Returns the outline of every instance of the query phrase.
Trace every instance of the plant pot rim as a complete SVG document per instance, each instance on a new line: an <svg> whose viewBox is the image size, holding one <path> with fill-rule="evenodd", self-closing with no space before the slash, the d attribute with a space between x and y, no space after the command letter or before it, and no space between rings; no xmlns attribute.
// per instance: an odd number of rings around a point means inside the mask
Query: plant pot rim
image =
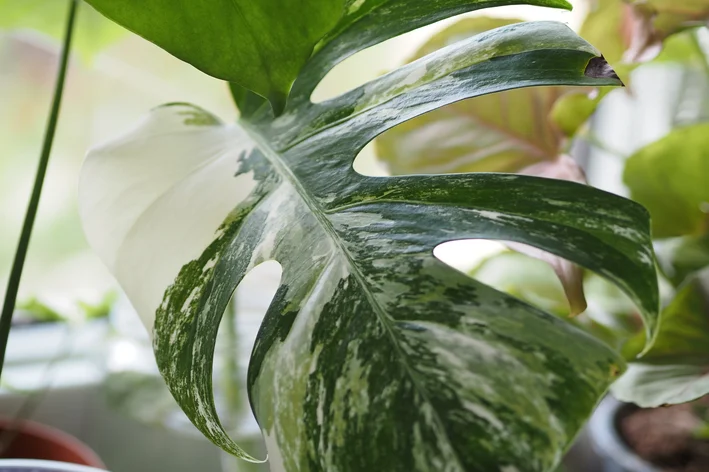
<svg viewBox="0 0 709 472"><path fill-rule="evenodd" d="M614 461L625 470L635 472L662 472L657 467L643 459L628 446L618 430L618 416L622 409L633 405L621 402L608 394L598 406L591 418L588 430L593 446L599 454Z"/></svg>
<svg viewBox="0 0 709 472"><path fill-rule="evenodd" d="M105 472L105 470L77 464L61 462L29 459L0 459L0 472L8 468L20 470L26 469L31 470L40 469L46 471L69 472Z"/></svg>
<svg viewBox="0 0 709 472"><path fill-rule="evenodd" d="M18 431L24 434L38 438L72 451L83 459L86 465L81 464L65 463L67 464L87 467L91 470L106 470L105 465L94 451L87 445L72 435L61 430L47 425L30 420L23 419L16 422L12 418L0 417L0 430L5 430L10 426L16 424ZM8 461L22 460L29 461L35 459L0 459L0 464L4 464ZM62 462L48 461L43 462L54 462L57 464L62 464Z"/></svg>

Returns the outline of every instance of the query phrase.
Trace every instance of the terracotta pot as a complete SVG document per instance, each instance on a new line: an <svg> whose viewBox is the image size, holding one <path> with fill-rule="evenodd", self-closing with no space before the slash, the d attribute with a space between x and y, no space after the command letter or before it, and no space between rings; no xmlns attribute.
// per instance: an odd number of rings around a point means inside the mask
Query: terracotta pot
<svg viewBox="0 0 709 472"><path fill-rule="evenodd" d="M105 470L105 466L98 456L86 445L70 435L54 428L34 422L24 420L13 424L12 420L0 419L0 444L3 448L0 456L4 459L33 459L69 463L83 465Z"/></svg>

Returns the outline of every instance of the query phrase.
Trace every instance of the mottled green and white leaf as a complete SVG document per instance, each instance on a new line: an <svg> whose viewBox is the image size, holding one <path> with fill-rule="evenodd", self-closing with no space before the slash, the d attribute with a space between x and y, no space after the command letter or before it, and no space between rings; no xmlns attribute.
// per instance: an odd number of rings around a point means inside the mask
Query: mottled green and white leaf
<svg viewBox="0 0 709 472"><path fill-rule="evenodd" d="M351 168L357 153L377 135L423 113L466 98L531 85L617 85L611 74L598 74L598 52L564 26L553 22L511 25L452 45L332 100L313 105L308 98L322 76L342 55L327 48L355 29L329 41L299 75L284 114L273 120L266 110L228 125L195 106L176 104L155 109L145 121L123 137L89 153L81 181L82 214L89 239L110 266L148 326L153 326L157 361L171 391L192 421L214 442L230 452L248 458L221 428L213 403L211 369L218 324L233 292L248 271L265 260L276 260L282 265L281 285L265 317L250 361L248 385L252 406L266 439L272 470L311 471L546 470L555 465L598 400L622 368L622 360L612 350L567 323L461 274L433 257L434 247L451 239L482 238L515 241L544 249L602 274L622 287L641 306L651 338L656 324L657 294L647 212L635 203L580 184L532 177L496 174L427 175L379 178L360 175Z"/></svg>

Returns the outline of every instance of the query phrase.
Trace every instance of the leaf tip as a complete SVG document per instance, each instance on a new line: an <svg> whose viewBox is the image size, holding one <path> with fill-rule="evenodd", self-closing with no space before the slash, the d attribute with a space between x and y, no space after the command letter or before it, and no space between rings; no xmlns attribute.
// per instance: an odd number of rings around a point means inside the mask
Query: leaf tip
<svg viewBox="0 0 709 472"><path fill-rule="evenodd" d="M623 86L625 86L614 70L602 55L591 58L586 67L584 74L586 77L602 79L615 79Z"/></svg>

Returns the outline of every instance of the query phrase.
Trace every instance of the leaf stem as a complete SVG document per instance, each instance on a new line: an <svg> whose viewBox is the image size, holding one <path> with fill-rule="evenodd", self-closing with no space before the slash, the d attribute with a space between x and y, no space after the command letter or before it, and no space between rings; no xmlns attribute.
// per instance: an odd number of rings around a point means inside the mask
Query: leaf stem
<svg viewBox="0 0 709 472"><path fill-rule="evenodd" d="M22 229L10 274L0 320L0 377L5 358L6 349L22 273L33 227L37 212L44 180L56 129L67 69L69 53L78 4L78 0L69 0L69 6L66 24L66 31L63 43L57 78L51 107L36 175L34 185L27 209Z"/></svg>

